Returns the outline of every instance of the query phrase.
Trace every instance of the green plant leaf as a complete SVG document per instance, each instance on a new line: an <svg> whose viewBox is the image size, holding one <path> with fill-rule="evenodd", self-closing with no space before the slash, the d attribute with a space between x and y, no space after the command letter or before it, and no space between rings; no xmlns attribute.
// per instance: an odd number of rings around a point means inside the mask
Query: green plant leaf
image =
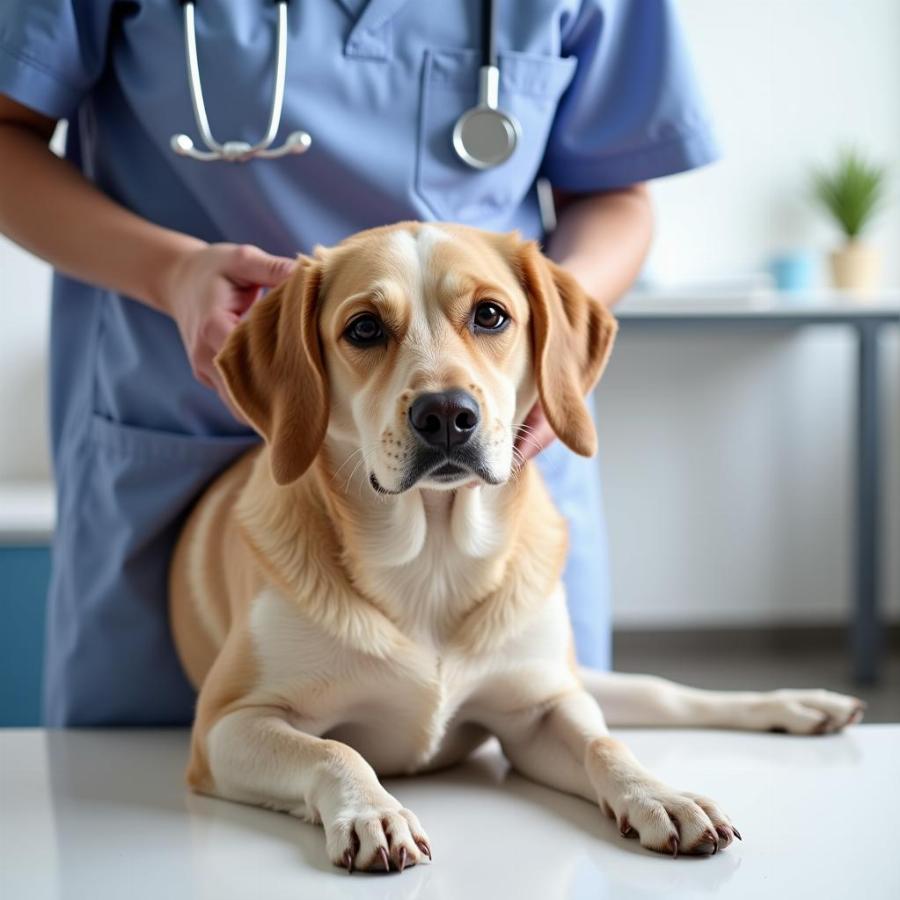
<svg viewBox="0 0 900 900"><path fill-rule="evenodd" d="M846 149L841 152L835 165L830 169L818 169L813 172L813 192L816 199L836 221L848 239L856 238L867 226L884 203L887 187L888 175L886 167L869 160L855 149Z"/></svg>

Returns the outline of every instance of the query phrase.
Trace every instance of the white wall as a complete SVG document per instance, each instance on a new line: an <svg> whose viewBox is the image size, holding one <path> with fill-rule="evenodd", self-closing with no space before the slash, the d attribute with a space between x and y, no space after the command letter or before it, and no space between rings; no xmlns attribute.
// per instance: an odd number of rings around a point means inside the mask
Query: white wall
<svg viewBox="0 0 900 900"><path fill-rule="evenodd" d="M626 326L600 394L602 458L612 554L617 622L638 626L783 621L836 621L846 613L849 570L854 355L851 337L838 330L794 334L638 334ZM655 188L660 227L649 270L664 285L760 270L770 253L785 246L828 247L836 236L805 200L809 163L828 159L840 143L850 140L892 162L900 183L900 2L885 0L683 0L684 19L727 158L712 168L666 180ZM46 269L0 239L0 463L0 478L32 478L46 473L43 354L48 303ZM900 509L900 347L892 337L885 405L890 411L890 547L900 546L897 517ZM871 237L885 249L887 281L900 286L900 206L896 200ZM893 614L900 615L900 554L886 563Z"/></svg>
<svg viewBox="0 0 900 900"><path fill-rule="evenodd" d="M893 167L893 204L873 230L871 239L885 251L887 283L900 284L900 1L885 0L682 0L680 7L701 83L726 155L713 167L658 182L655 193L659 204L660 228L650 263L652 276L666 283L747 272L764 266L770 252L794 245L825 250L834 244L838 234L809 200L810 166L831 161L840 145L854 144Z"/></svg>
<svg viewBox="0 0 900 900"><path fill-rule="evenodd" d="M0 235L0 305L3 326L0 330L0 481L26 481L45 482L50 479L50 462L47 435L47 351L49 324L51 271L47 265L26 253ZM65 144L66 123L61 121L51 141L51 149L61 155Z"/></svg>
<svg viewBox="0 0 900 900"><path fill-rule="evenodd" d="M15 479L41 480L49 477L49 463L45 437L47 417L46 408L46 350L49 307L50 272L47 266L26 254L0 236L0 309L2 313L0 332L0 480Z"/></svg>
<svg viewBox="0 0 900 900"><path fill-rule="evenodd" d="M599 395L603 464L615 587L615 620L632 625L782 621L837 621L845 614L851 573L848 540L852 523L855 345L841 329L792 334L635 332L625 327ZM657 183L658 235L648 269L654 279L668 285L762 270L770 254L786 247L811 247L826 252L838 236L807 199L810 164L829 160L841 143L854 143L894 166L893 204L870 236L884 250L886 283L900 285L900 2L888 0L682 0L683 19L726 156L710 168ZM900 547L900 420L900 352L894 335L886 353L885 402L889 431L886 463L890 474L888 547ZM885 564L891 612L900 616L900 554L891 553Z"/></svg>

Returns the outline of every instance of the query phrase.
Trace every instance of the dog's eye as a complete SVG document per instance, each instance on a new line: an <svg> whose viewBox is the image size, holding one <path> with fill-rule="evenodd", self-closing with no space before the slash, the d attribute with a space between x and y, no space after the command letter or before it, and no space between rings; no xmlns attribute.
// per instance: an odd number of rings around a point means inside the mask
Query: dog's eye
<svg viewBox="0 0 900 900"><path fill-rule="evenodd" d="M373 313L364 313L353 319L346 328L344 334L348 341L358 347L368 347L382 342L385 337L384 327L379 319Z"/></svg>
<svg viewBox="0 0 900 900"><path fill-rule="evenodd" d="M507 324L509 318L504 309L497 303L493 301L482 301L477 305L474 313L473 322L477 329L487 331L499 331Z"/></svg>

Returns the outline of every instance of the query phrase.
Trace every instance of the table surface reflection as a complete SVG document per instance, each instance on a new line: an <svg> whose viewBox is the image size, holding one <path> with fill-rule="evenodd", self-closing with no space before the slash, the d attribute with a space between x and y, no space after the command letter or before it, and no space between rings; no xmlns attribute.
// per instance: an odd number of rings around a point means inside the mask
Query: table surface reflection
<svg viewBox="0 0 900 900"><path fill-rule="evenodd" d="M467 898L691 898L695 897L886 898L900 898L900 858L897 817L900 806L900 725L856 726L843 735L811 738L704 731L629 730L619 732L651 770L673 785L714 797L740 827L745 841L712 858L674 860L645 852L633 841L625 841L592 804L542 788L510 772L494 743L463 766L430 776L388 781L388 788L420 817L432 840L435 861L398 874L347 874L328 864L321 829L288 816L187 793L181 780L189 736L183 730L0 730L0 896L6 900L141 898L268 898Z"/></svg>

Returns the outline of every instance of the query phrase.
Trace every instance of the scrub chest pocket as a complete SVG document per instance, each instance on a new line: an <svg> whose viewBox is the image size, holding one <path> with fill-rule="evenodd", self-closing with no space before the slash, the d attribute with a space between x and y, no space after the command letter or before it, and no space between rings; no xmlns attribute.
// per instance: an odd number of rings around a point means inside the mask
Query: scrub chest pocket
<svg viewBox="0 0 900 900"><path fill-rule="evenodd" d="M438 219L477 223L480 217L493 215L502 210L517 207L531 188L538 174L558 104L575 72L577 61L573 56L564 58L514 52L500 53L500 108L514 116L521 125L521 136L511 157L503 163L485 171L475 171L458 158L452 146L452 131L459 116L474 105L477 97L479 57L475 51L465 50L426 51L424 66L415 183L417 193Z"/></svg>

